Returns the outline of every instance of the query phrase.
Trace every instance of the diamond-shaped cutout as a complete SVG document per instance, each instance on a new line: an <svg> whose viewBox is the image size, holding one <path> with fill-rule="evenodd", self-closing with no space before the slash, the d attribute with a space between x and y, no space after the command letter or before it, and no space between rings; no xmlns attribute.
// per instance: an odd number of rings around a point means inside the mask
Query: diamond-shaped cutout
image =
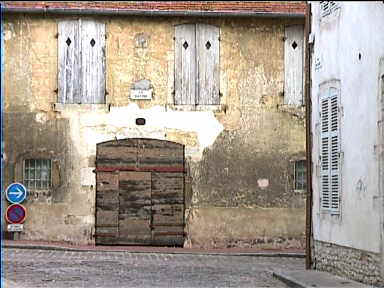
<svg viewBox="0 0 384 288"><path fill-rule="evenodd" d="M66 43L69 47L70 46L71 42L70 38L68 37L66 41Z"/></svg>
<svg viewBox="0 0 384 288"><path fill-rule="evenodd" d="M185 41L183 45L184 48L187 49L189 45L187 45L189 44Z"/></svg>
<svg viewBox="0 0 384 288"><path fill-rule="evenodd" d="M205 47L206 45L207 50L209 50L211 46L211 43L208 41L207 40Z"/></svg>
<svg viewBox="0 0 384 288"><path fill-rule="evenodd" d="M298 45L295 40L292 44L292 48L295 49L296 49Z"/></svg>
<svg viewBox="0 0 384 288"><path fill-rule="evenodd" d="M90 43L92 47L95 45L95 40L93 39L91 39Z"/></svg>

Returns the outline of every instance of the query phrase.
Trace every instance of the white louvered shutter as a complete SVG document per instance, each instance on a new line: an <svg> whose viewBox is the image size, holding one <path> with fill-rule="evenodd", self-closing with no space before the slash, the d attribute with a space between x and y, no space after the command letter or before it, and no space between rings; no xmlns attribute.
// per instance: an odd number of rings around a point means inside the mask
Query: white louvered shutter
<svg viewBox="0 0 384 288"><path fill-rule="evenodd" d="M321 114L320 112L321 120L321 154L320 152L321 158L321 207L324 211L330 209L330 177L330 173L329 141L329 129L330 131L329 122L329 115L330 117L329 108L329 97L324 97L320 99L320 104Z"/></svg>
<svg viewBox="0 0 384 288"><path fill-rule="evenodd" d="M330 5L329 1L320 1L321 12L321 16L324 17L330 14Z"/></svg>
<svg viewBox="0 0 384 288"><path fill-rule="evenodd" d="M338 90L335 88L330 88L320 100L321 130L321 191L321 209L330 211L334 214L338 214L340 210L340 163L339 159L340 155L340 144L339 121L339 103Z"/></svg>
<svg viewBox="0 0 384 288"><path fill-rule="evenodd" d="M338 95L338 91L334 88L330 88L330 95L329 99L330 105L330 159L331 168L330 170L331 184L331 208L332 212L339 213L340 193L340 180L339 165L340 167L339 158L340 154L339 127L339 114Z"/></svg>

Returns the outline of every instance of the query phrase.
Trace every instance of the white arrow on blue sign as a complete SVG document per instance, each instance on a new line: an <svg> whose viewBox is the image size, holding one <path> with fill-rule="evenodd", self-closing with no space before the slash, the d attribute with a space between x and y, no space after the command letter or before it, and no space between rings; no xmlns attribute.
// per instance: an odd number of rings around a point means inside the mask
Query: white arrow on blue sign
<svg viewBox="0 0 384 288"><path fill-rule="evenodd" d="M13 183L9 185L6 190L6 197L8 201L14 204L18 204L22 202L26 199L27 195L27 190L24 185L23 185L19 183Z"/></svg>

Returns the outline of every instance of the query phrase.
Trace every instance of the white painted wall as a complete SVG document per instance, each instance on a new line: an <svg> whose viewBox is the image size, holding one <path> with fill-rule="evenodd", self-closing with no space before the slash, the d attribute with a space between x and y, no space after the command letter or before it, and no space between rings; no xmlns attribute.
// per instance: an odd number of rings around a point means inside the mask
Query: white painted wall
<svg viewBox="0 0 384 288"><path fill-rule="evenodd" d="M149 109L140 109L136 104L132 104L122 107L111 107L110 111L106 110L105 105L88 105L82 110L78 104L70 105L63 105L57 104L56 108L61 114L65 118L71 119L70 128L71 138L75 143L79 153L82 157L80 165L81 173L81 184L86 186L95 185L95 177L93 171L95 165L89 163L89 158L96 154L96 144L114 139L136 138L153 138L163 140L167 140L166 134L168 129L174 129L180 131L196 133L198 142L197 147L185 146L185 156L197 161L201 159L204 149L212 145L224 128L222 124L216 119L212 111L191 111L191 112L166 110L164 107L156 106ZM134 123L136 118L145 118L146 122L145 126L138 126Z"/></svg>
<svg viewBox="0 0 384 288"><path fill-rule="evenodd" d="M384 54L384 5L383 1L369 2L337 2L340 8L330 15L322 18L320 12L320 3L312 1L312 33L314 37L314 47L311 66L312 86L313 168L313 233L314 239L373 252L381 252L381 224L383 211L383 193L379 187L378 162L379 155L377 147L381 140L378 134L379 63ZM334 79L340 80L341 96L341 150L344 154L341 161L342 178L341 199L341 216L334 216L320 211L319 142L320 131L319 106L319 84Z"/></svg>

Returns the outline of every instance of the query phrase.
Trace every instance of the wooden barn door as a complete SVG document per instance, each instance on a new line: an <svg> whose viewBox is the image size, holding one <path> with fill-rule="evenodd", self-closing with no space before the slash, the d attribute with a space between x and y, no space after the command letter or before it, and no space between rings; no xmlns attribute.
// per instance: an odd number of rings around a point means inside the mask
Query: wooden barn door
<svg viewBox="0 0 384 288"><path fill-rule="evenodd" d="M150 139L125 139L121 140L104 142L97 145L96 175L96 244L141 245L182 245L184 241L184 146L173 142Z"/></svg>
<svg viewBox="0 0 384 288"><path fill-rule="evenodd" d="M151 209L151 172L139 172L121 171L119 174L119 201L118 224L118 230L119 244L151 244L151 240L152 236L151 231L152 216Z"/></svg>

